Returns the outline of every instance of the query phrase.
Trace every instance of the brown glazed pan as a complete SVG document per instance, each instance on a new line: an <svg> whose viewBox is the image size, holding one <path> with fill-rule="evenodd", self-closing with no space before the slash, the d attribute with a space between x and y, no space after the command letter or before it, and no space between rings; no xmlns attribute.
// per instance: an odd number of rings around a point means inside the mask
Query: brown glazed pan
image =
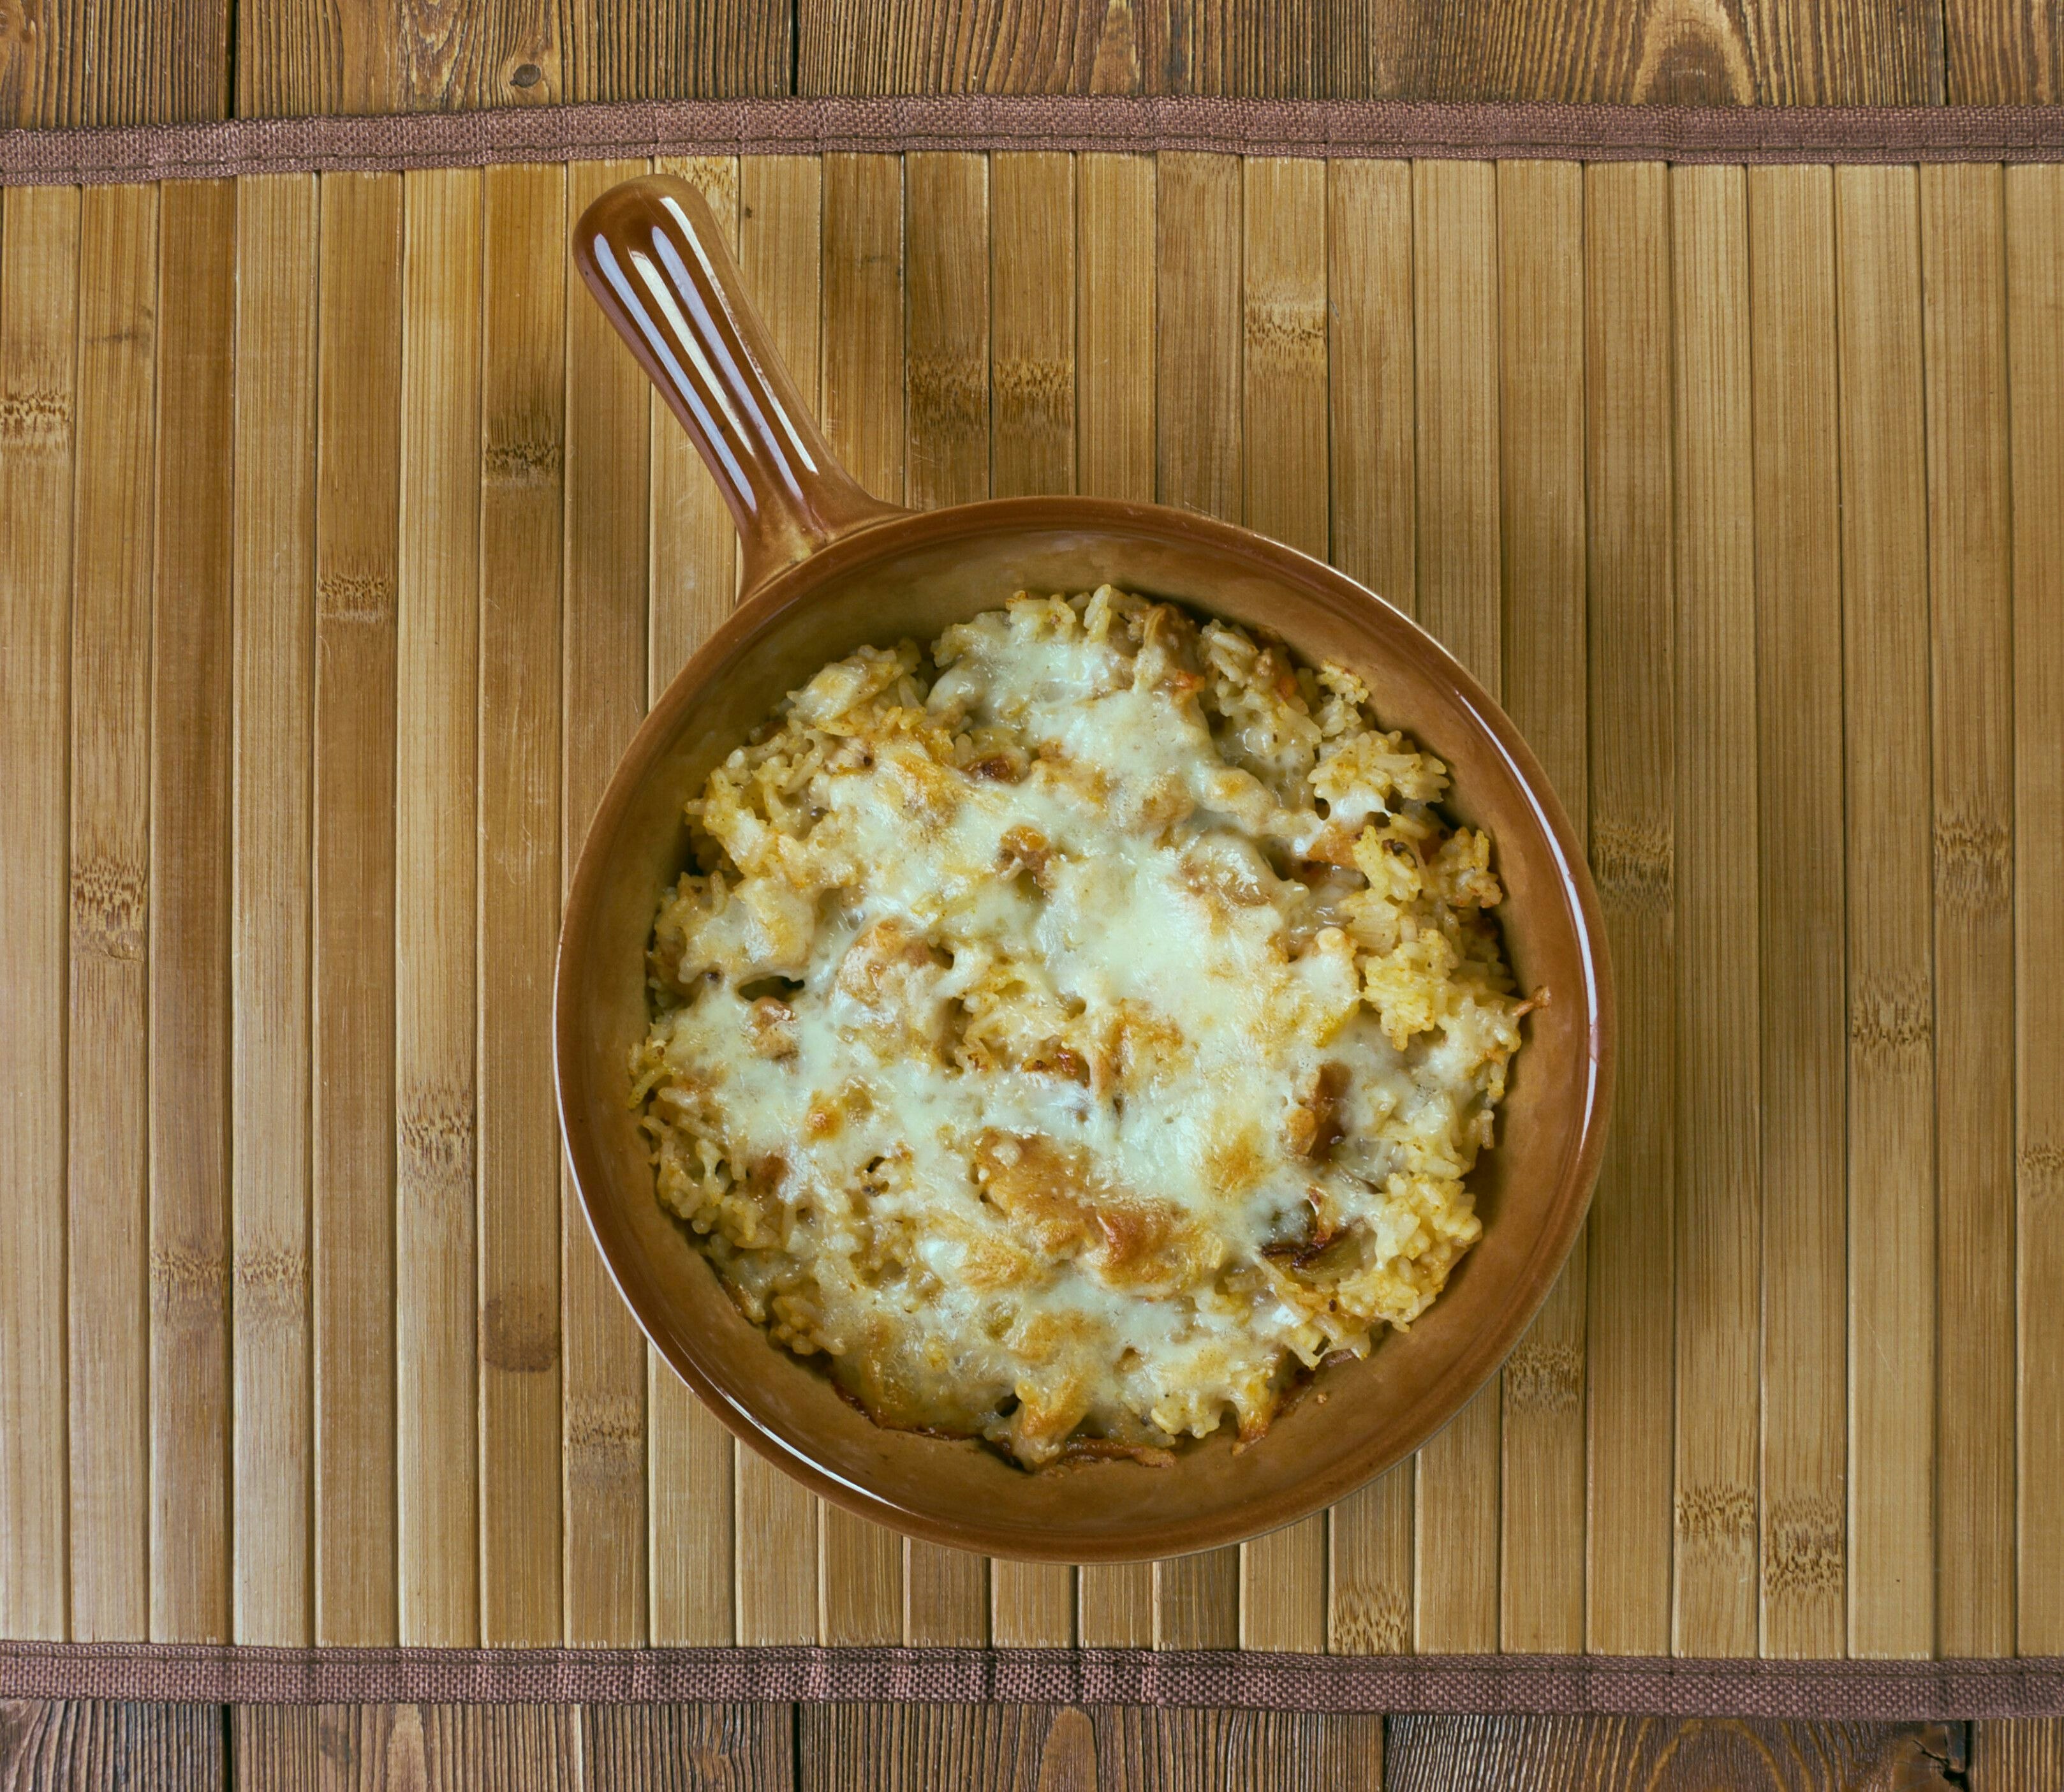
<svg viewBox="0 0 2064 1792"><path fill-rule="evenodd" d="M656 177L617 186L579 220L574 253L589 287L697 445L730 507L744 543L742 601L652 708L600 801L570 886L560 942L555 1014L558 1088L566 1151L595 1238L626 1300L662 1355L740 1438L828 1499L913 1536L994 1555L1086 1563L1170 1556L1254 1536L1329 1504L1427 1441L1494 1373L1543 1299L1578 1233L1602 1148L1613 1037L1610 989L1594 893L1564 813L1510 720L1445 650L1399 612L1326 565L1236 526L1170 508L1082 498L1004 498L916 515L872 499L836 462L768 342L703 201L683 181ZM1405 729L1453 769L1453 811L1490 831L1509 898L1499 916L1522 987L1548 992L1514 1064L1498 1140L1470 1180L1486 1229L1427 1315L1361 1362L1329 1367L1258 1445L1235 1453L1229 1426L1162 1468L1103 1461L1026 1474L978 1445L881 1430L738 1314L682 1227L661 1209L629 1093L628 1057L648 1026L644 953L659 899L686 862L682 803L785 693L860 644L931 640L950 622L1002 604L1018 590L1082 591L1106 580L1279 634L1309 659L1342 661L1365 679L1383 724Z"/></svg>

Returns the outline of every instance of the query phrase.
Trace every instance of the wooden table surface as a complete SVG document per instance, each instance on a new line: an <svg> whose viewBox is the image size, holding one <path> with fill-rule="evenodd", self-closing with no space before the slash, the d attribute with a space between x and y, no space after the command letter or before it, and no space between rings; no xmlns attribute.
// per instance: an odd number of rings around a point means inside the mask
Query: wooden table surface
<svg viewBox="0 0 2064 1792"><path fill-rule="evenodd" d="M429 110L640 98L945 91L1135 93L1717 104L2054 103L2064 86L2064 21L2044 0L0 0L0 128ZM1987 1792L2058 1792L2064 1785L2064 1724L1835 1725L1421 1717L1390 1719L989 1707L393 1708L307 1710L0 1704L0 1787L119 1783L159 1786L404 1785L832 1786L1510 1786L1976 1787Z"/></svg>

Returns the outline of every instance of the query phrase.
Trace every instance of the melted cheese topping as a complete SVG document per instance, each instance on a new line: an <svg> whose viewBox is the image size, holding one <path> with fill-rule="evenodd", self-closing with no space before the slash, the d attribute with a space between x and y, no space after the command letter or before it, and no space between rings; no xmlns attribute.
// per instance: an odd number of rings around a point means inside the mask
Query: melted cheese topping
<svg viewBox="0 0 2064 1792"><path fill-rule="evenodd" d="M1240 631L1108 588L1073 599L1025 597L949 630L931 649L865 650L824 669L716 773L689 809L699 862L661 906L651 955L656 1019L634 1065L663 1201L697 1233L744 1312L794 1351L822 1356L839 1386L883 1424L985 1438L1033 1467L1072 1453L1154 1459L1232 1416L1244 1439L1262 1433L1302 1372L1419 1314L1480 1229L1462 1179L1490 1132L1521 1016L1486 914L1501 898L1486 838L1439 820L1445 769L1366 715L1367 691L1342 668L1306 668Z"/></svg>

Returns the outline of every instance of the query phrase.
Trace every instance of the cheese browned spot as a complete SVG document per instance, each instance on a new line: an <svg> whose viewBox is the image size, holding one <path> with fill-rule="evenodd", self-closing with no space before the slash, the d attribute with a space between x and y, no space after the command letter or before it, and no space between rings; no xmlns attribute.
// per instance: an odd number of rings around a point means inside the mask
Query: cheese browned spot
<svg viewBox="0 0 2064 1792"><path fill-rule="evenodd" d="M1489 913L1502 898L1485 837L1442 818L1445 768L1368 715L1366 691L1344 668L1301 667L1280 645L1108 588L1070 598L1022 596L917 648L866 648L824 669L712 774L688 811L697 861L661 906L651 943L652 1027L634 1066L662 1201L688 1225L744 1311L887 1426L987 1440L1027 1465L1113 1456L1150 1463L1229 1421L1244 1440L1260 1437L1310 1369L1417 1316L1479 1230L1463 1178L1491 1132L1520 1016Z"/></svg>

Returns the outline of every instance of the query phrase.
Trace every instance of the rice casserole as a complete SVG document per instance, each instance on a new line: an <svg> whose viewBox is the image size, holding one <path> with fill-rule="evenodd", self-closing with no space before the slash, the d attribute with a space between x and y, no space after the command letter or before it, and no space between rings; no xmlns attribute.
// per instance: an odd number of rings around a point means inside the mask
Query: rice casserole
<svg viewBox="0 0 2064 1792"><path fill-rule="evenodd" d="M1523 1015L1490 912L1502 900L1486 835L1441 818L1445 767L1373 719L1362 682L1340 665L1305 666L1245 631L1106 587L1090 595L1021 595L919 648L866 648L824 668L714 772L687 809L695 864L662 902L649 954L654 1020L631 1067L663 1203L693 1231L740 1309L885 1426L983 1439L1027 1467L1111 1455L1152 1463L1232 1419L1242 1443L1258 1438L1316 1366L1423 1313L1481 1229L1464 1180L1492 1131Z"/></svg>

